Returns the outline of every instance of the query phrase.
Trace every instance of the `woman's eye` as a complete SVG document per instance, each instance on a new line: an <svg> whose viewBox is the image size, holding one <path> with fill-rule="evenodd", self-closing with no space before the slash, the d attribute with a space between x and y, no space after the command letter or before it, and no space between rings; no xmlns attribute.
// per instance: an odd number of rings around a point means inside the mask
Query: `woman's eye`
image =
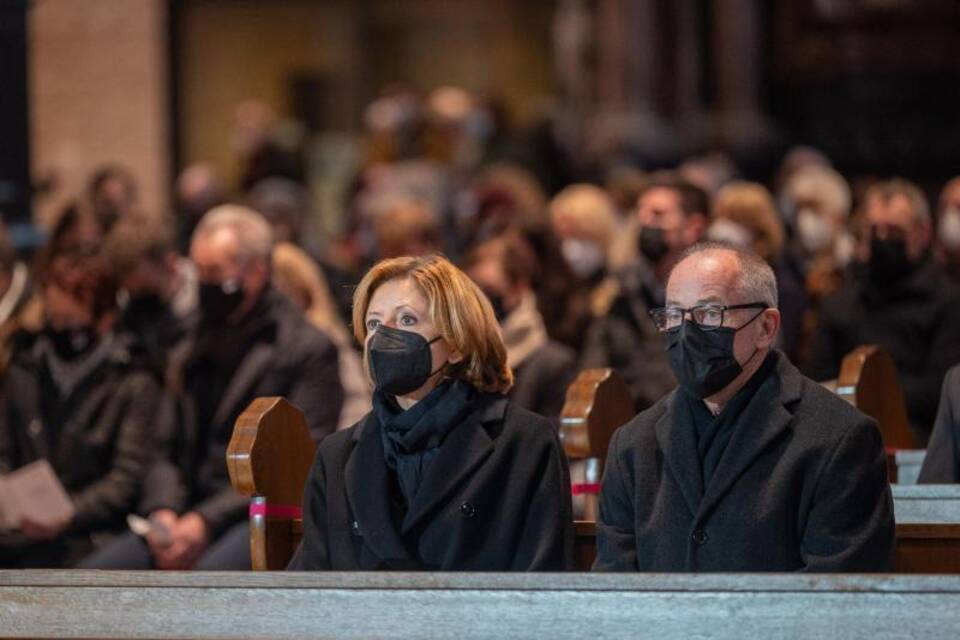
<svg viewBox="0 0 960 640"><path fill-rule="evenodd" d="M400 324L406 326L411 326L417 323L417 319L413 315L406 314L400 317Z"/></svg>
<svg viewBox="0 0 960 640"><path fill-rule="evenodd" d="M366 327L368 331L373 331L380 325L380 321L375 319L371 319L366 322Z"/></svg>

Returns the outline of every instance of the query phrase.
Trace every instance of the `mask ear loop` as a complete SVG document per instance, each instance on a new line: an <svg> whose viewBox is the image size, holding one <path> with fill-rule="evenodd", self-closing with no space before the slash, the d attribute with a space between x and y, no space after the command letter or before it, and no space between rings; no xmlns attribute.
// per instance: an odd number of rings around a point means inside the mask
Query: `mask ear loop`
<svg viewBox="0 0 960 640"><path fill-rule="evenodd" d="M762 309L749 320L739 327L733 331L738 332L750 324L766 311L770 307L766 307ZM755 347L754 351L748 359L741 365L740 364L741 368L745 368L759 352L759 347Z"/></svg>
<svg viewBox="0 0 960 640"><path fill-rule="evenodd" d="M447 364L445 361L435 371L431 372L427 379L428 380L432 378L439 373L443 371ZM435 337L427 342L428 347L443 337L440 334ZM432 349L430 349L431 356L432 358Z"/></svg>

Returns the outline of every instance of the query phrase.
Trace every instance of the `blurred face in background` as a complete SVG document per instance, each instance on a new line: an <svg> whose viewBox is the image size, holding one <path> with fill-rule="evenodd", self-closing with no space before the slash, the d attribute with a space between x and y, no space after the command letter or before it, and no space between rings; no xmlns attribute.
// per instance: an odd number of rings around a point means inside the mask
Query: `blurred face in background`
<svg viewBox="0 0 960 640"><path fill-rule="evenodd" d="M216 323L223 322L232 323L241 319L254 304L267 283L269 270L264 260L243 258L238 234L230 227L221 227L194 239L191 248L191 259L196 267L199 281L201 310L206 320Z"/></svg>
<svg viewBox="0 0 960 640"><path fill-rule="evenodd" d="M652 264L657 265L677 255L700 239L705 222L703 216L697 214L687 215L682 208L680 193L668 187L653 187L644 192L638 200L635 217L640 227L640 235L638 239L640 253Z"/></svg>

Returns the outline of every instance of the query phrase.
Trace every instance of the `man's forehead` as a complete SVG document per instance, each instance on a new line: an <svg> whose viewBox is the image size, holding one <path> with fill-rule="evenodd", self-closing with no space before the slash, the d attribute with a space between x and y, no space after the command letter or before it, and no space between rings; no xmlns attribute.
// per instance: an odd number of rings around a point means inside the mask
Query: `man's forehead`
<svg viewBox="0 0 960 640"><path fill-rule="evenodd" d="M689 257L678 263L670 277L667 287L667 301L685 306L701 302L729 303L735 293L740 274L739 262L731 251L705 251Z"/></svg>

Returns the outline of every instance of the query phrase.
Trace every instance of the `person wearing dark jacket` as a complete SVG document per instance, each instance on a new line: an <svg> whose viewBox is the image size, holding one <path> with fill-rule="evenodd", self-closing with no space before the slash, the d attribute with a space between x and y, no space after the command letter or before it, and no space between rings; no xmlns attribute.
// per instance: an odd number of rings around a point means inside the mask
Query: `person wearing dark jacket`
<svg viewBox="0 0 960 640"><path fill-rule="evenodd" d="M665 344L662 337L649 322L648 310L662 306L667 275L685 250L701 239L706 228L710 207L709 197L698 187L667 174L655 179L642 190L638 198L635 221L638 228L637 245L643 261L623 268L617 275L619 290L605 313L598 314L587 330L579 364L579 368L611 367L622 375L631 393L637 411L646 409L672 389L676 383L665 356Z"/></svg>
<svg viewBox="0 0 960 640"><path fill-rule="evenodd" d="M507 362L514 374L514 384L507 395L512 402L549 419L558 427L568 387L576 375L576 355L570 347L549 338L532 284L535 258L522 241L510 233L483 242L473 250L467 260L466 271L489 299L500 326L507 354Z"/></svg>
<svg viewBox="0 0 960 640"><path fill-rule="evenodd" d="M133 360L122 337L112 330L115 312L96 298L104 278L72 268L63 278L44 275L40 291L46 324L39 334L18 333L11 363L3 382L3 400L0 409L0 473L8 473L38 460L48 461L75 508L72 518L53 523L25 518L13 532L0 533L0 567L70 567L95 547L125 527L125 516L134 508L147 472L152 447L151 436L161 388L157 379Z"/></svg>
<svg viewBox="0 0 960 640"><path fill-rule="evenodd" d="M292 302L277 292L269 282L271 239L269 227L259 214L242 207L225 205L209 211L196 228L190 254L199 275L200 322L194 335L171 357L170 385L177 395L163 407L162 456L149 473L139 508L155 525L144 541L131 535L83 564L89 568L242 569L250 567L246 499L232 490L224 457L237 417L258 396L283 396L304 412L313 437L318 441L336 429L344 394L339 380L337 351L331 339L310 324Z"/></svg>
<svg viewBox="0 0 960 640"><path fill-rule="evenodd" d="M668 279L667 306L652 313L656 326L668 336L670 363L680 384L677 389L615 432L610 444L601 491L595 571L771 571L850 572L889 571L892 566L895 537L892 499L887 482L885 453L876 422L799 373L781 352L772 349L780 324L775 277L770 267L756 255L718 245L695 246Z"/></svg>
<svg viewBox="0 0 960 640"><path fill-rule="evenodd" d="M944 378L936 419L918 479L918 483L941 484L960 483L960 429L960 364L948 370Z"/></svg>
<svg viewBox="0 0 960 640"><path fill-rule="evenodd" d="M554 427L545 419L515 405L503 395L513 381L491 305L466 275L440 256L394 258L380 262L364 277L356 291L353 320L357 339L364 344L367 365L375 389L373 410L357 425L328 437L319 447L304 494L304 539L290 566L301 570L414 570L535 571L564 570L570 566L572 550L571 496L565 458Z"/></svg>
<svg viewBox="0 0 960 640"><path fill-rule="evenodd" d="M866 216L870 229L868 260L854 274L858 276L851 286L825 299L806 372L814 380L836 378L843 356L862 344L877 344L888 351L896 364L917 446L925 447L935 418L939 392L946 369L960 361L960 292L930 256L932 232L929 212L924 197L917 187L903 180L894 180L871 187L865 198Z"/></svg>

